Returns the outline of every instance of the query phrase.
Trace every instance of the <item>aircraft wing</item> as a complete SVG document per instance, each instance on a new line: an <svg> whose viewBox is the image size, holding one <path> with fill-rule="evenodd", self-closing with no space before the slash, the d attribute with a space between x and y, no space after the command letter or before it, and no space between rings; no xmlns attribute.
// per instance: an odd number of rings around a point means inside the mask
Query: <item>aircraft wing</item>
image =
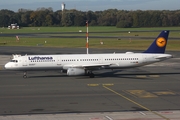
<svg viewBox="0 0 180 120"><path fill-rule="evenodd" d="M90 64L86 65L82 65L82 67L87 68L93 67L97 67L110 66L112 64Z"/></svg>
<svg viewBox="0 0 180 120"><path fill-rule="evenodd" d="M102 67L103 69L103 67L107 67L111 65L110 63L108 64L86 64L82 65L84 64L80 65L67 65L63 66L64 68L68 67L69 69L69 67L78 68L91 69Z"/></svg>

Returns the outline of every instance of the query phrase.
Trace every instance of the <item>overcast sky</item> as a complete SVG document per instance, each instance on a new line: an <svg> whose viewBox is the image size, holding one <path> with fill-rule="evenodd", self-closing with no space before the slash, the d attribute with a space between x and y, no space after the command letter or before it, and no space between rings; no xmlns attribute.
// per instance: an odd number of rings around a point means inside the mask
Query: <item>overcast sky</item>
<svg viewBox="0 0 180 120"><path fill-rule="evenodd" d="M17 12L19 8L21 8L35 10L38 8L45 7L45 8L52 7L54 11L59 10L61 10L61 4L64 2L66 5L66 9L75 9L83 11L89 11L87 10L97 11L109 9L128 10L179 10L180 8L180 0L0 0L0 9L5 9L12 10L16 12Z"/></svg>

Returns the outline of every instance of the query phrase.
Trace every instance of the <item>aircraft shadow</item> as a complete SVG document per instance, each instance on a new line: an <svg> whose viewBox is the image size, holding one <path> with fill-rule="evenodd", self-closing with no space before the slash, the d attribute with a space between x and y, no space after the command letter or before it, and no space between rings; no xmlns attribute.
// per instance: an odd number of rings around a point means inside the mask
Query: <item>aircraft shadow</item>
<svg viewBox="0 0 180 120"><path fill-rule="evenodd" d="M40 75L38 76L29 76L26 78L49 78L62 77L67 77L67 75Z"/></svg>
<svg viewBox="0 0 180 120"><path fill-rule="evenodd" d="M93 73L95 74L95 78L105 78L109 77L114 78L125 78L129 79L127 78L134 79L147 79L152 78L147 76L159 75L173 75L180 74L180 72L155 72L139 71L129 71L125 73L117 73L120 72L119 70L117 71L106 72L100 73ZM68 76L64 73L62 74L63 73L56 75L51 74L53 75L38 75L34 76L32 75L28 75L28 78L58 78L56 77L62 78L66 77L70 78L71 77L71 78L82 79L92 79L94 78L89 78L89 76ZM146 76L147 77L140 77L142 76Z"/></svg>
<svg viewBox="0 0 180 120"><path fill-rule="evenodd" d="M123 77L129 76L133 76L131 77L135 76L146 75L148 76L153 75L171 75L180 74L180 72L175 72L169 73L165 72L167 73L163 72L165 73L160 72L162 73L158 72L151 73L153 72L149 73L146 72L142 73L144 72L140 73L124 73L120 74L122 73L118 74L110 73L106 73L96 74L97 77L122 77L125 76Z"/></svg>

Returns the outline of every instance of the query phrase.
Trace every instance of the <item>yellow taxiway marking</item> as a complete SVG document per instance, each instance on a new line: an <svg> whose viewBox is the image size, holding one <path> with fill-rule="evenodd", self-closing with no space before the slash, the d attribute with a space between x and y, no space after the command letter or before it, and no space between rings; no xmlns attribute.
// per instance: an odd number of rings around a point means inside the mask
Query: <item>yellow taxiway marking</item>
<svg viewBox="0 0 180 120"><path fill-rule="evenodd" d="M99 86L99 84L86 84L89 86L94 87Z"/></svg>
<svg viewBox="0 0 180 120"><path fill-rule="evenodd" d="M162 118L166 120L169 120L169 118L167 118L164 116L153 111L152 111L148 108L136 102L121 94L111 89L106 86L103 86L104 88L108 90L121 97L131 102L144 109Z"/></svg>
<svg viewBox="0 0 180 120"><path fill-rule="evenodd" d="M137 78L147 78L147 76L145 75L136 75Z"/></svg>
<svg viewBox="0 0 180 120"><path fill-rule="evenodd" d="M169 91L161 91L157 92L152 92L155 94L160 96L163 95L176 95L176 93Z"/></svg>
<svg viewBox="0 0 180 120"><path fill-rule="evenodd" d="M113 86L115 84L111 83L105 83L101 85L105 86ZM95 87L100 85L102 84L87 84L87 86Z"/></svg>
<svg viewBox="0 0 180 120"><path fill-rule="evenodd" d="M143 98L147 98L158 97L157 95L151 93L144 90L126 90L127 92L137 97Z"/></svg>
<svg viewBox="0 0 180 120"><path fill-rule="evenodd" d="M151 77L156 78L161 76L159 75L149 75L149 77Z"/></svg>
<svg viewBox="0 0 180 120"><path fill-rule="evenodd" d="M101 84L104 86L113 86L115 84L111 83L106 83L108 84Z"/></svg>

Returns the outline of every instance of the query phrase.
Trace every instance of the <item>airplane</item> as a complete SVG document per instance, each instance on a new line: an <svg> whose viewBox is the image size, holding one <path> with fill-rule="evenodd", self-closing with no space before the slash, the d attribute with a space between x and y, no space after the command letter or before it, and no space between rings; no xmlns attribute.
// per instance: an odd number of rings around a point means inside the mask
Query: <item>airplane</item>
<svg viewBox="0 0 180 120"><path fill-rule="evenodd" d="M172 57L173 56L169 54L165 54L165 51L167 43L169 32L170 31L161 31L161 32L158 36L152 43L147 50L141 53L126 52L126 53L96 54L75 54L53 55L23 55L25 56L18 55L14 55L14 58L9 62L4 65L5 69L9 70L11 70L24 71L23 78L27 78L27 71L36 71L59 70L66 71L67 75L70 76L87 75L91 78L94 78L95 76L92 72L96 70L107 69L121 69L138 67L162 61L168 59Z"/></svg>

